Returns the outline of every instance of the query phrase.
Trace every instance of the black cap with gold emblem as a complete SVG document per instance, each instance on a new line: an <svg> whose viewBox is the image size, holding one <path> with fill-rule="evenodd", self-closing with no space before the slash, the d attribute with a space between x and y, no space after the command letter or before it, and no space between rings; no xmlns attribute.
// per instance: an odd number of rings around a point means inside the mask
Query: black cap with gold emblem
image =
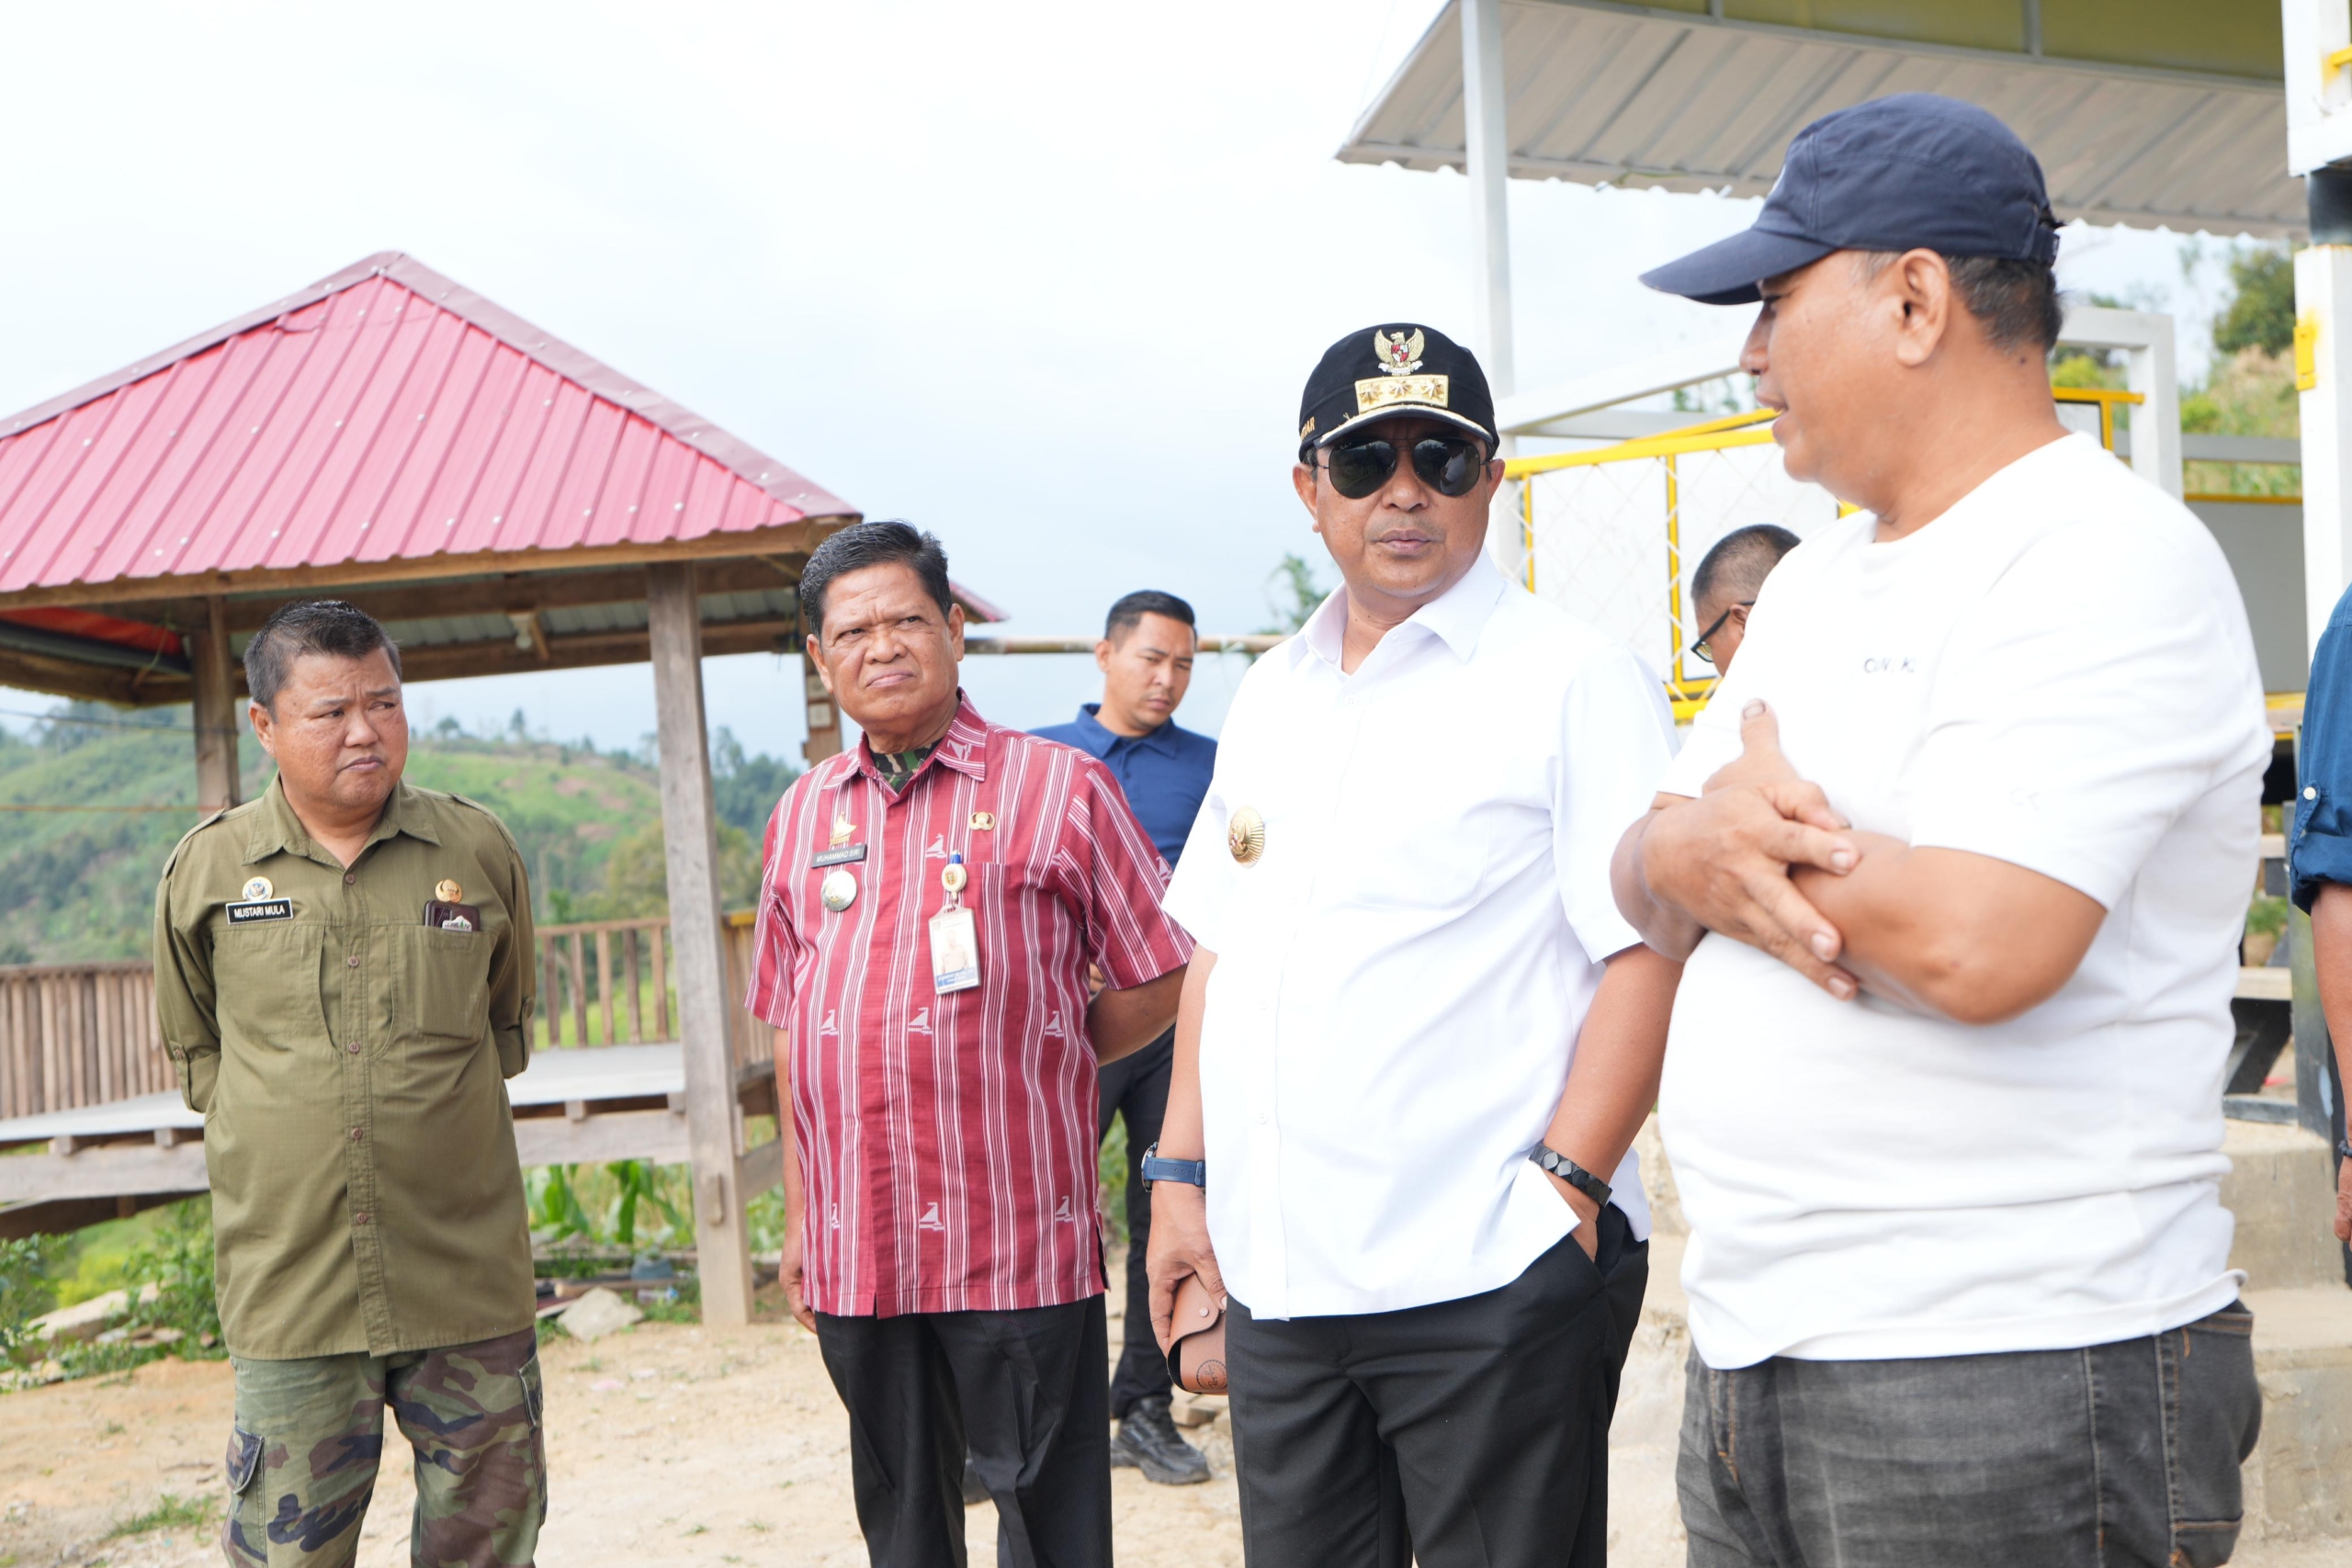
<svg viewBox="0 0 2352 1568"><path fill-rule="evenodd" d="M1498 445L1492 398L1483 370L1472 354L1435 329L1406 322L1366 329L1349 334L1329 349L1308 379L1302 400L1298 436L1300 452L1325 446L1349 429L1379 419L1412 414L1451 422L1485 438L1490 454Z"/></svg>

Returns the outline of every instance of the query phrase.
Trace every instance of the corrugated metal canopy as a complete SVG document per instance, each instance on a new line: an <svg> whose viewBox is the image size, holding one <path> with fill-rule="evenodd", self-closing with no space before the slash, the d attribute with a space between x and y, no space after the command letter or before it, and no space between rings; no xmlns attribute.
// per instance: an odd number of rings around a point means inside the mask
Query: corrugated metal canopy
<svg viewBox="0 0 2352 1568"><path fill-rule="evenodd" d="M477 558L521 570L662 553L707 554L720 535L807 548L816 539L803 525L850 521L855 509L788 468L409 258L386 252L251 314L13 418L0 419L0 607L224 590L268 581L380 581L405 562L434 562L426 576L466 571Z"/></svg>
<svg viewBox="0 0 2352 1568"><path fill-rule="evenodd" d="M799 569L818 541L859 515L848 503L750 446L402 254L387 253L0 423L0 683L133 704L187 701L193 671L187 636L207 627L215 604L232 655L289 594L332 592L378 615L402 646L411 680L628 662L648 658L645 567L663 560L697 559L707 652L797 650ZM1003 612L958 583L950 586L971 621L1000 620Z"/></svg>
<svg viewBox="0 0 2352 1568"><path fill-rule="evenodd" d="M1896 92L1934 92L1980 104L2012 126L2042 161L2060 216L2099 223L2273 236L2304 232L2303 186L2288 175L2278 9L2268 0L1720 0L1716 17L1704 0L1654 6L1611 5L1600 0L1502 0L1510 172L1517 177L1760 197L1770 190L1791 137L1821 114ZM1434 169L1465 162L1459 0L1451 0L1338 152L1342 161Z"/></svg>

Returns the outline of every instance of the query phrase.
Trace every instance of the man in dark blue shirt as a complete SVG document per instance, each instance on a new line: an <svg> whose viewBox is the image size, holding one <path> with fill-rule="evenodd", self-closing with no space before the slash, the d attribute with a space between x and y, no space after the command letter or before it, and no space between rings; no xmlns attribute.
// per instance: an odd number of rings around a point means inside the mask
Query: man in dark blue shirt
<svg viewBox="0 0 2352 1568"><path fill-rule="evenodd" d="M2352 1243L2352 1109L2344 1102L2343 1085L2352 1082L2352 590L2340 599L2316 647L2305 696L2304 718L2297 750L2298 786L2290 840L2290 897L2311 919L2312 948L2321 1005L2333 1043L2336 1082L2320 1085L2333 1121L2327 1134L2336 1145L2338 1190L2334 1231L2338 1240Z"/></svg>
<svg viewBox="0 0 2352 1568"><path fill-rule="evenodd" d="M1191 679L1197 642L1193 611L1186 602L1165 592L1144 591L1127 594L1113 605L1094 656L1105 680L1102 702L1083 705L1073 722L1035 731L1039 736L1080 749L1101 760L1117 779L1140 823L1171 865L1177 861L1208 787L1216 756L1216 742L1171 722ZM1121 1427L1113 1447L1113 1465L1138 1467L1150 1481L1176 1485L1207 1480L1206 1460L1178 1435L1170 1418L1171 1383L1152 1328L1145 1263L1151 1209L1137 1168L1143 1154L1159 1137L1168 1095L1174 1042L1172 1029L1137 1053L1104 1066L1100 1071L1100 1132L1106 1137L1114 1113L1125 1118L1129 1244L1123 1351L1113 1378L1109 1401Z"/></svg>

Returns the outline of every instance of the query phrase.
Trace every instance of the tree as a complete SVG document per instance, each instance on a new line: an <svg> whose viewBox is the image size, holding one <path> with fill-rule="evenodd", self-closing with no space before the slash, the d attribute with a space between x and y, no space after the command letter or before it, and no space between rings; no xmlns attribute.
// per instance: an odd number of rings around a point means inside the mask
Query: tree
<svg viewBox="0 0 2352 1568"><path fill-rule="evenodd" d="M1300 630L1328 593L1317 581L1311 566L1305 558L1294 553L1286 553L1268 579L1268 605L1279 621L1262 629L1269 633L1290 634Z"/></svg>
<svg viewBox="0 0 2352 1568"><path fill-rule="evenodd" d="M2291 348L2296 314L2292 258L2284 248L2265 246L2233 251L2228 263L2233 296L2214 319L2213 345L2217 355L2232 356L2247 348L2256 348L2275 356Z"/></svg>

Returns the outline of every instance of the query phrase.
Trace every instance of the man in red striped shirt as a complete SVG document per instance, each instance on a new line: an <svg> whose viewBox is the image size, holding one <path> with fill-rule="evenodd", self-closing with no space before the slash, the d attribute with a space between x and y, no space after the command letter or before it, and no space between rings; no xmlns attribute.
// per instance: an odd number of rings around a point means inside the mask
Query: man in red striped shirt
<svg viewBox="0 0 2352 1568"><path fill-rule="evenodd" d="M800 581L809 657L863 740L802 776L778 805L767 834L751 1010L777 1028L791 1095L783 1282L850 1413L855 1506L876 1567L961 1562L965 1454L999 1508L1002 1563L1090 1568L1111 1562L1105 1291L1095 1200L1096 1066L1140 1048L1171 1025L1191 941L1159 908L1169 871L1107 769L1082 751L986 722L956 685L964 626L937 540L901 523L868 523L838 533L812 554ZM1108 985L1089 1000L1090 963Z"/></svg>

